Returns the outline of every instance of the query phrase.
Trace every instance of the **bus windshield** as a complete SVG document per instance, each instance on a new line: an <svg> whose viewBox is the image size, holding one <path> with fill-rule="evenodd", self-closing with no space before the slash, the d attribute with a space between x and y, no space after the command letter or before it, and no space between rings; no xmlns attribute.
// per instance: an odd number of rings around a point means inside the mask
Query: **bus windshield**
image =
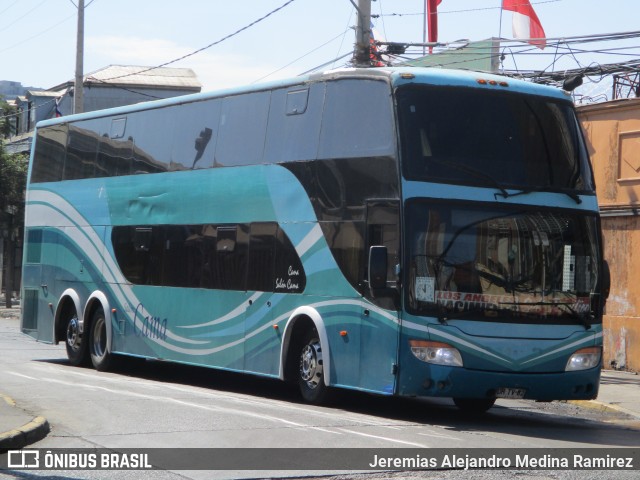
<svg viewBox="0 0 640 480"><path fill-rule="evenodd" d="M554 321L586 323L591 321L591 313L596 311L599 250L596 216L547 210L525 210L521 207L450 205L439 202L413 201L407 207L409 262L409 310L415 314L484 320L521 318L533 321Z"/></svg>
<svg viewBox="0 0 640 480"><path fill-rule="evenodd" d="M594 187L592 175L583 139L570 102L550 98L522 94L504 90L486 90L471 88L408 85L397 89L397 99L402 147L403 173L406 179L503 188L517 188L529 191L538 189L588 192L593 193Z"/></svg>

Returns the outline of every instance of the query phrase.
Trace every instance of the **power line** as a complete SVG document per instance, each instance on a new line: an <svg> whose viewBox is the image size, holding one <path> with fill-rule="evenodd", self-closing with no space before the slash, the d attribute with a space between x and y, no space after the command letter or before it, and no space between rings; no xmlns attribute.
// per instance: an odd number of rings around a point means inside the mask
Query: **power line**
<svg viewBox="0 0 640 480"><path fill-rule="evenodd" d="M32 36L17 43L11 45L1 50L0 49L0 53L2 53L9 50L19 46L27 42L43 35L47 33L55 28L71 19L76 17L76 14L74 13L48 28L42 31L37 34Z"/></svg>
<svg viewBox="0 0 640 480"><path fill-rule="evenodd" d="M256 80L251 83L256 83L278 72L304 58L323 47L324 47L335 40L341 37L344 37L345 33L349 30L349 27L346 31L339 34L327 41L321 45L309 51L303 55L295 59L287 64L272 72Z"/></svg>
<svg viewBox="0 0 640 480"><path fill-rule="evenodd" d="M438 10L438 15L442 14L461 13L483 11L498 10L502 9L502 6L496 6L492 7L484 7L468 9L452 10ZM418 13L400 13L380 14L381 17L402 16L423 16L425 12L420 12ZM544 0L542 1L534 2L530 2L530 5L536 5L559 2L564 0Z"/></svg>
<svg viewBox="0 0 640 480"><path fill-rule="evenodd" d="M63 23L64 23L71 19L76 17L76 13L73 14L56 23L50 27L32 36L18 42L0 50L0 53L2 53L17 47L34 39L39 37L52 30ZM86 8L97 0L92 0L84 7ZM77 9L77 6L74 2L73 2ZM33 8L36 9L39 5Z"/></svg>
<svg viewBox="0 0 640 480"><path fill-rule="evenodd" d="M224 37L206 46L175 59L156 66L147 68L139 71L119 76L104 79L104 81L113 80L135 75L137 75L160 68L162 68L195 55L233 37L259 23L294 2L296 0L288 0L282 5L247 25Z"/></svg>
<svg viewBox="0 0 640 480"><path fill-rule="evenodd" d="M2 14L8 10L19 2L19 0L17 0L15 1L4 9L5 10L0 11L0 14Z"/></svg>
<svg viewBox="0 0 640 480"><path fill-rule="evenodd" d="M21 16L16 19L15 20L4 27L0 29L0 33L6 30L10 27L12 26L38 8L47 1L45 0L44 0L38 4L34 7Z"/></svg>

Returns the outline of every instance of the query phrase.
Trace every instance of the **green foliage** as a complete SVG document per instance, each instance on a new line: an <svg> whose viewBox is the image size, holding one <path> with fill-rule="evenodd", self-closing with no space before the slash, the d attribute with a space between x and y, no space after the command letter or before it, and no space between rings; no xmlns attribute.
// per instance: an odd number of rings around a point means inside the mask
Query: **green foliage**
<svg viewBox="0 0 640 480"><path fill-rule="evenodd" d="M22 211L24 206L24 195L26 186L27 168L27 159L25 155L17 154L9 154L5 152L3 143L0 139L0 211L4 212L8 206L13 206L17 207L19 211Z"/></svg>
<svg viewBox="0 0 640 480"><path fill-rule="evenodd" d="M10 122L16 112L15 107L11 106L5 101L0 96L0 138L8 138L11 134L11 124Z"/></svg>

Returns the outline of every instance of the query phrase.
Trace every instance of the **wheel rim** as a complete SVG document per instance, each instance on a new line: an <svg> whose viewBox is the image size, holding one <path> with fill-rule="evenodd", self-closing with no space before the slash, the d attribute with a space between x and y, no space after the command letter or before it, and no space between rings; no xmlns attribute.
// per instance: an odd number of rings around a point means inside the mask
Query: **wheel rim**
<svg viewBox="0 0 640 480"><path fill-rule="evenodd" d="M311 342L305 346L302 350L300 358L300 377L310 389L315 389L318 385L322 377L323 372L322 361L322 355L319 342L317 340Z"/></svg>
<svg viewBox="0 0 640 480"><path fill-rule="evenodd" d="M67 327L67 343L70 348L75 351L80 349L81 342L81 338L79 330L79 324L77 316L75 316L69 320Z"/></svg>
<svg viewBox="0 0 640 480"><path fill-rule="evenodd" d="M106 326L104 316L100 316L94 320L92 340L92 350L94 355L98 357L103 357L106 351L106 345L107 341L106 334Z"/></svg>

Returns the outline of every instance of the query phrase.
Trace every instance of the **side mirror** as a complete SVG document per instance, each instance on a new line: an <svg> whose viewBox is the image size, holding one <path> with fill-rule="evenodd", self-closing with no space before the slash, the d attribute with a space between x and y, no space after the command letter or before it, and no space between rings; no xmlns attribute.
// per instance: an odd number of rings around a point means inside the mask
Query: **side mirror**
<svg viewBox="0 0 640 480"><path fill-rule="evenodd" d="M376 290L387 289L387 275L388 263L387 256L388 254L387 247L383 246L371 246L369 251L368 274L368 283L373 294Z"/></svg>

